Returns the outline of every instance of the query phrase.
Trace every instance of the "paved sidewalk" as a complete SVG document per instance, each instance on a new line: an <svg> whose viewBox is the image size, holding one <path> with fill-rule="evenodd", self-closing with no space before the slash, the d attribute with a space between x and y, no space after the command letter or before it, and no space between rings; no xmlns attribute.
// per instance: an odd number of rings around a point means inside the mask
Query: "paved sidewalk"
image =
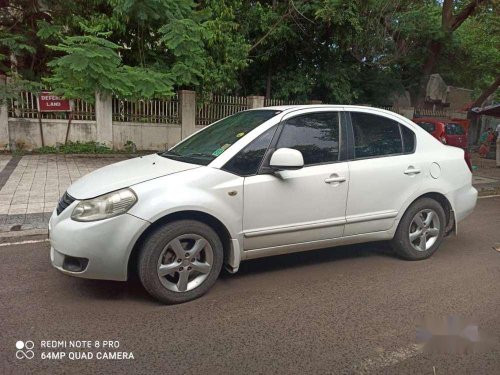
<svg viewBox="0 0 500 375"><path fill-rule="evenodd" d="M19 157L14 156L0 155L0 232L34 229L43 229L47 227L48 220L60 197L72 183L85 174L109 164L128 158L127 156L95 157L64 155L30 155Z"/></svg>
<svg viewBox="0 0 500 375"><path fill-rule="evenodd" d="M7 232L34 229L46 229L49 218L59 199L71 183L88 173L103 166L129 158L127 155L106 156L48 155L31 155L19 157L0 155L0 233ZM474 155L471 163L478 168L474 171L473 185L480 191L480 195L491 195L500 194L500 168L495 168L495 160L480 159Z"/></svg>
<svg viewBox="0 0 500 375"><path fill-rule="evenodd" d="M496 167L496 161L491 159L487 159L479 158L478 154L472 154L471 162L474 168L473 173L473 183L475 187L479 190L479 194L483 196L488 195L500 195L500 168Z"/></svg>

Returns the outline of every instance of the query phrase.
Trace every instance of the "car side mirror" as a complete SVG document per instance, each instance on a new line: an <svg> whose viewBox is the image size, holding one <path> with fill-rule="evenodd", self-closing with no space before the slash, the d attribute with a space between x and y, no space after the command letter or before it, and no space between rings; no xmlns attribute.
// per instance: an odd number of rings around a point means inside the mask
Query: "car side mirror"
<svg viewBox="0 0 500 375"><path fill-rule="evenodd" d="M271 157L269 164L270 167L275 170L294 170L302 168L304 164L303 156L301 152L297 150L289 148L282 148L275 150Z"/></svg>

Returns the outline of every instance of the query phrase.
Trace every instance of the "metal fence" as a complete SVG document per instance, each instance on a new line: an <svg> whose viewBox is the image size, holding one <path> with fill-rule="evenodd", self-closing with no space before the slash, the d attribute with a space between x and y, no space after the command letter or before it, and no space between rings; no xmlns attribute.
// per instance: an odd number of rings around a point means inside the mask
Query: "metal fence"
<svg viewBox="0 0 500 375"><path fill-rule="evenodd" d="M247 98L245 97L232 96L212 95L209 100L204 102L202 101L196 112L196 125L208 125L218 120L244 110L248 109Z"/></svg>
<svg viewBox="0 0 500 375"><path fill-rule="evenodd" d="M307 104L306 102L297 100L288 100L276 99L266 98L264 101L264 105L265 107L274 106L293 105Z"/></svg>
<svg viewBox="0 0 500 375"><path fill-rule="evenodd" d="M180 123L179 108L179 101L178 96L176 93L171 99L134 100L120 99L113 96L112 105L112 117L113 121L122 122L138 122L164 124L176 124Z"/></svg>
<svg viewBox="0 0 500 375"><path fill-rule="evenodd" d="M414 116L417 117L422 117L441 118L446 119L450 117L450 111L446 110L442 110L424 109L420 109L416 108L414 112Z"/></svg>
<svg viewBox="0 0 500 375"><path fill-rule="evenodd" d="M8 106L8 116L10 117L38 119L38 109L37 94L30 92L22 91L17 99L10 100ZM92 104L80 99L74 99L72 102L72 118L75 120L88 120L92 121L95 120L95 109ZM42 119L68 119L68 113L64 112L51 112L49 113L45 112L40 114Z"/></svg>

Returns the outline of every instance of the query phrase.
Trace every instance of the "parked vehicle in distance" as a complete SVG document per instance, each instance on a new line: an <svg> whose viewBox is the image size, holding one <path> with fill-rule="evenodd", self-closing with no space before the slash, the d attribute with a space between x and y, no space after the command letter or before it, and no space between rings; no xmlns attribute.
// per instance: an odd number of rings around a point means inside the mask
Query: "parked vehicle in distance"
<svg viewBox="0 0 500 375"><path fill-rule="evenodd" d="M430 118L414 118L413 121L444 144L464 149L464 156L469 169L472 170L471 159L470 153L468 149L468 139L466 130L462 125L456 122L446 122L442 120Z"/></svg>
<svg viewBox="0 0 500 375"><path fill-rule="evenodd" d="M52 265L65 274L92 279L126 280L135 268L144 287L152 296L165 303L180 303L199 297L214 284L223 266L234 274L243 260L355 243L389 240L397 254L403 259L418 260L428 258L437 250L445 236L456 231L458 223L471 213L476 203L477 192L471 184L472 176L464 161L463 150L438 143L423 129L396 113L374 108L355 106L311 105L273 107L244 111L221 120L185 139L168 151L124 161L94 171L71 185L61 199L49 222Z"/></svg>

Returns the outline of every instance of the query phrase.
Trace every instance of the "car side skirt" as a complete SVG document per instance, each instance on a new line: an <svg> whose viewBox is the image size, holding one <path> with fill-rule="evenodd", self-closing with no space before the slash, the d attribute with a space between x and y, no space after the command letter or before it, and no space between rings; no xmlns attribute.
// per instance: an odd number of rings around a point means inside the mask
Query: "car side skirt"
<svg viewBox="0 0 500 375"><path fill-rule="evenodd" d="M313 250L324 248L361 243L375 241L383 241L392 239L394 235L394 230L392 230L355 235L331 239L305 242L301 243L277 246L243 251L242 260L246 260L277 255Z"/></svg>

